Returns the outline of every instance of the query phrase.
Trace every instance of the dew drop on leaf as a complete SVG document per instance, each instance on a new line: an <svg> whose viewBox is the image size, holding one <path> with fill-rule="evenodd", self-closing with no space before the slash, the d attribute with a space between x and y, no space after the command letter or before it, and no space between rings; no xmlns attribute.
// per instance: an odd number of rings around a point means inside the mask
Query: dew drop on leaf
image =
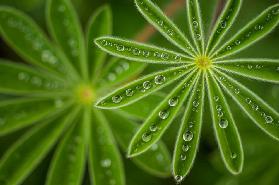
<svg viewBox="0 0 279 185"><path fill-rule="evenodd" d="M149 128L151 132L156 132L158 128L154 123L153 126L152 124Z"/></svg>
<svg viewBox="0 0 279 185"><path fill-rule="evenodd" d="M216 102L219 101L219 97L218 96L214 96L214 99Z"/></svg>
<svg viewBox="0 0 279 185"><path fill-rule="evenodd" d="M169 111L160 111L158 115L159 115L160 118L164 120L168 118L169 114Z"/></svg>
<svg viewBox="0 0 279 185"><path fill-rule="evenodd" d="M154 80L156 84L163 84L164 83L166 78L162 75L157 75Z"/></svg>
<svg viewBox="0 0 279 185"><path fill-rule="evenodd" d="M181 154L180 158L182 159L180 160L184 160L182 161L186 160L186 155L185 154Z"/></svg>
<svg viewBox="0 0 279 185"><path fill-rule="evenodd" d="M177 175L174 177L176 182L180 183L183 179L183 177L179 175Z"/></svg>
<svg viewBox="0 0 279 185"><path fill-rule="evenodd" d="M151 139L152 137L153 136L147 133L144 133L142 136L142 140L145 142L149 142Z"/></svg>
<svg viewBox="0 0 279 185"><path fill-rule="evenodd" d="M151 82L149 81L145 81L143 84L143 88L146 89L146 90L151 88L152 86Z"/></svg>
<svg viewBox="0 0 279 185"><path fill-rule="evenodd" d="M194 135L193 134L192 132L188 130L189 131L186 131L183 135L183 137L184 141L191 141L192 140Z"/></svg>
<svg viewBox="0 0 279 185"><path fill-rule="evenodd" d="M270 116L265 116L265 120L267 124L268 122L268 124L273 122L273 118Z"/></svg>
<svg viewBox="0 0 279 185"><path fill-rule="evenodd" d="M177 105L178 101L178 98L176 97L172 97L174 98L169 99L168 104L169 102L169 106L173 107Z"/></svg>
<svg viewBox="0 0 279 185"><path fill-rule="evenodd" d="M183 145L182 148L183 151L186 152L189 150L189 146L187 145Z"/></svg>
<svg viewBox="0 0 279 185"><path fill-rule="evenodd" d="M227 128L228 124L228 121L225 119L220 119L219 124L220 127L223 128Z"/></svg>
<svg viewBox="0 0 279 185"><path fill-rule="evenodd" d="M105 168L107 168L111 166L111 160L109 159L105 159L101 161L101 166Z"/></svg>
<svg viewBox="0 0 279 185"><path fill-rule="evenodd" d="M125 92L127 97L128 95L129 97L133 96L134 92L132 89L127 89Z"/></svg>
<svg viewBox="0 0 279 185"><path fill-rule="evenodd" d="M122 96L118 95L114 96L112 98L113 103L120 103L122 99Z"/></svg>
<svg viewBox="0 0 279 185"><path fill-rule="evenodd" d="M237 158L237 154L236 153L232 153L231 156L232 160L233 159Z"/></svg>

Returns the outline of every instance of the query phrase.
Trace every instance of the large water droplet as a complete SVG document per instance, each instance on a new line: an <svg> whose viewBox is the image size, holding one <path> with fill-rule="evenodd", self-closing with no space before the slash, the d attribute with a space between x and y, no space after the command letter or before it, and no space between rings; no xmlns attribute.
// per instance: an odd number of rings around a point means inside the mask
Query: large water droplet
<svg viewBox="0 0 279 185"><path fill-rule="evenodd" d="M152 86L151 82L149 81L145 81L143 84L143 88L146 89L146 90L151 88Z"/></svg>
<svg viewBox="0 0 279 185"><path fill-rule="evenodd" d="M192 140L194 135L193 134L192 132L188 130L189 131L186 131L183 135L183 137L184 141L191 141Z"/></svg>
<svg viewBox="0 0 279 185"><path fill-rule="evenodd" d="M228 124L228 121L225 119L220 119L219 124L220 127L223 128L227 128Z"/></svg>
<svg viewBox="0 0 279 185"><path fill-rule="evenodd" d="M169 115L169 111L160 111L159 114L158 114L160 118L164 120L165 119L167 119Z"/></svg>
<svg viewBox="0 0 279 185"><path fill-rule="evenodd" d="M134 92L132 89L127 89L125 92L127 97L128 95L129 97L133 96Z"/></svg>
<svg viewBox="0 0 279 185"><path fill-rule="evenodd" d="M122 96L118 95L114 96L112 98L113 103L120 103L122 99Z"/></svg>
<svg viewBox="0 0 279 185"><path fill-rule="evenodd" d="M145 142L149 142L151 140L152 136L151 134L145 133L142 135L142 140Z"/></svg>
<svg viewBox="0 0 279 185"><path fill-rule="evenodd" d="M265 120L267 124L268 122L268 124L273 122L273 118L270 116L265 116Z"/></svg>
<svg viewBox="0 0 279 185"><path fill-rule="evenodd" d="M161 75L157 75L154 80L156 84L163 84L164 83L166 78L164 77L166 76Z"/></svg>
<svg viewBox="0 0 279 185"><path fill-rule="evenodd" d="M168 104L169 102L169 106L173 107L177 105L179 99L176 97L172 97L174 98L169 99Z"/></svg>

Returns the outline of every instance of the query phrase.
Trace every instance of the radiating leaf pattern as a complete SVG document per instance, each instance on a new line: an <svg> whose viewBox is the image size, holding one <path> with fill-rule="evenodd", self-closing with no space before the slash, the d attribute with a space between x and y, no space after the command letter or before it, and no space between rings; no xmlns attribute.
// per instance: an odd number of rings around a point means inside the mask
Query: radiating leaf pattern
<svg viewBox="0 0 279 185"><path fill-rule="evenodd" d="M128 157L137 157L146 153L162 136L172 121L178 115L180 108L184 115L174 151L173 162L173 176L179 184L189 172L193 164L198 149L201 127L204 121L202 108L207 107L204 102L204 96L208 96L211 109L214 130L224 163L231 173L236 174L241 173L244 159L240 137L229 106L226 102L225 95L229 94L240 106L244 111L257 125L274 138L278 139L278 112L271 107L251 91L228 75L233 74L248 78L274 83L278 83L279 59L231 58L226 57L235 54L264 37L278 25L279 19L279 3L269 7L237 33L224 44L220 44L226 34L236 20L242 4L242 0L228 0L207 41L204 35L204 26L201 17L200 0L187 0L187 7L188 31L192 36L193 45L170 19L169 20L152 0L135 0L136 6L145 19L157 29L171 43L183 50L179 52L163 50L159 47L110 36L98 37L95 42L100 49L114 56L134 62L149 63L158 63L170 68L163 71L147 75L121 87L100 99L96 105L98 108L107 109L121 108L120 112L129 109L126 113L134 115L138 118L147 117L142 126L138 129L130 143ZM166 98L161 100L151 96L144 98L144 97L172 83L173 90L165 94ZM190 87L182 93L183 83L189 80L189 75L200 76L199 81L192 80ZM158 102L158 106L152 112L145 101ZM159 86L156 85L156 75L162 75L165 83ZM177 70L181 70L183 66L187 66L181 74L175 77L170 75ZM145 104L149 113L137 114L138 109L144 109ZM157 52L164 52L168 54L166 59L161 55L151 55ZM180 60L174 60L176 55L182 56ZM141 99L141 102L134 103ZM184 104L185 108L181 109ZM175 66L169 65L173 63Z"/></svg>

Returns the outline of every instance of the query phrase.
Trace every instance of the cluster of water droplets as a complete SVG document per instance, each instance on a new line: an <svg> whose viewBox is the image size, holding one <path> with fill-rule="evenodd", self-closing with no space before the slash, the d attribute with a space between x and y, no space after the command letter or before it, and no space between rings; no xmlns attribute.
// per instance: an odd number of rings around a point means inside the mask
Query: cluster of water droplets
<svg viewBox="0 0 279 185"><path fill-rule="evenodd" d="M64 84L60 82L43 78L27 72L23 72L23 71L18 73L17 77L19 81L30 84L35 87L42 87L48 90L62 89L64 88Z"/></svg>
<svg viewBox="0 0 279 185"><path fill-rule="evenodd" d="M123 62L125 61L121 62L118 62L115 64L113 66L110 70L110 71L105 78L107 80L110 82L114 82L117 78L120 75L124 73L129 70L130 66L131 65L127 62Z"/></svg>
<svg viewBox="0 0 279 185"><path fill-rule="evenodd" d="M125 43L114 43L105 39L104 38L101 42L102 46L105 47L111 47L118 52L125 52L125 54L129 54L131 56L142 57L147 58L151 60L158 61L164 61L169 62L167 61L176 62L181 62L184 57L178 54L176 54L161 50L155 50L151 48L147 49L148 48L141 48L125 45L123 44Z"/></svg>

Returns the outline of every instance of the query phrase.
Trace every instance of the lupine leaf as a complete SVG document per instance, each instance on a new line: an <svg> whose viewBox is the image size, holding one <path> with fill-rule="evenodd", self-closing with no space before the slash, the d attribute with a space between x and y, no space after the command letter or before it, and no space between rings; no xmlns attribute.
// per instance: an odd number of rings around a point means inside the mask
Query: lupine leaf
<svg viewBox="0 0 279 185"><path fill-rule="evenodd" d="M231 173L236 174L240 173L242 171L244 156L240 137L229 107L226 101L223 93L214 78L210 75L207 79L207 84L209 95L209 99L211 111L213 126L219 147L221 154L223 160L227 168Z"/></svg>
<svg viewBox="0 0 279 185"><path fill-rule="evenodd" d="M276 27L279 21L279 4L275 4L277 5L272 6L265 10L262 14L257 17L241 30L230 40L213 55L216 57L223 57L228 56L240 51L267 35L272 29Z"/></svg>
<svg viewBox="0 0 279 185"><path fill-rule="evenodd" d="M202 124L203 111L204 101L204 90L205 92L204 83L204 74L201 74L199 78L196 82L191 92L191 96L188 99L186 108L178 135L175 147L173 161L173 172L175 179L178 183L182 181L184 177L188 174L193 164L198 148L199 141Z"/></svg>
<svg viewBox="0 0 279 185"><path fill-rule="evenodd" d="M191 58L179 53L165 49L156 47L154 46L126 40L118 38L105 36L107 37L100 37L95 40L95 43L103 50L115 56L123 58L140 62L151 63L171 64L184 63L189 63L193 60Z"/></svg>
<svg viewBox="0 0 279 185"><path fill-rule="evenodd" d="M64 109L66 105L63 99L50 99L28 98L17 98L19 99L6 100L2 100L0 104L0 136L28 126L44 118L57 113Z"/></svg>
<svg viewBox="0 0 279 185"><path fill-rule="evenodd" d="M94 39L101 36L106 35L110 35L112 32L112 18L111 11L109 6L103 6L96 11L91 18L88 25L87 34L87 47L88 53L87 51L88 59L88 66L90 73L91 74L89 74L91 78L96 78L99 74L100 76L99 70L102 66L105 59L106 54L98 49L95 45L94 43Z"/></svg>
<svg viewBox="0 0 279 185"><path fill-rule="evenodd" d="M54 120L37 126L28 132L17 142L10 148L2 158L0 164L0 182L6 185L17 185L21 183L32 171L40 162L46 155L55 143L63 131L66 126L71 123L75 116L78 110L73 110L66 118L62 116Z"/></svg>
<svg viewBox="0 0 279 185"><path fill-rule="evenodd" d="M187 66L183 66L181 67L173 68L148 75L138 80L134 81L119 89L113 92L100 100L96 103L96 106L103 109L109 109L121 107L132 103L164 87L187 73L192 70L192 67Z"/></svg>
<svg viewBox="0 0 279 185"><path fill-rule="evenodd" d="M236 60L231 59L219 62L214 63L215 66L219 69L223 71L232 72L230 73L235 73L242 76L259 80L271 82L275 83L279 83L279 60L265 59L234 59Z"/></svg>
<svg viewBox="0 0 279 185"><path fill-rule="evenodd" d="M215 73L218 80L221 85L243 110L260 128L272 137L278 140L279 138L279 113L277 112L271 107L267 104L259 97L240 83L230 77L219 71Z"/></svg>
<svg viewBox="0 0 279 185"><path fill-rule="evenodd" d="M92 183L96 185L112 184L123 185L125 184L125 181L123 165L121 159L121 157L113 137L106 119L102 113L94 109L92 113L91 121L90 126L90 148L89 146L90 154L90 172Z"/></svg>
<svg viewBox="0 0 279 185"><path fill-rule="evenodd" d="M107 65L104 68L104 69L100 75L101 75L101 77L97 79L96 84L97 82L97 86L103 89L106 88L110 88L119 84L124 83L128 81L142 72L146 66L146 64L144 63L134 62L126 61L128 60L113 57L113 58L109 60Z"/></svg>
<svg viewBox="0 0 279 185"><path fill-rule="evenodd" d="M47 20L48 27L52 36L61 48L71 62L74 67L85 76L88 71L86 67L85 45L83 35L79 21L73 6L72 7L71 1L67 0L48 0L46 12Z"/></svg>
<svg viewBox="0 0 279 185"><path fill-rule="evenodd" d="M0 7L0 30L2 38L7 41L8 44L23 58L28 62L38 66L42 67L51 71L57 75L65 74L68 73L65 67L66 65L65 61L59 51L52 46L42 31L34 22L34 21L19 11L11 8L5 7Z"/></svg>
<svg viewBox="0 0 279 185"><path fill-rule="evenodd" d="M141 100L129 105L129 106L122 107L119 111L120 111L128 116L132 118L144 120L145 119L149 116L150 112L152 112L157 105L163 100L166 95L165 93L157 92L154 93L142 99ZM140 110L142 111L139 111Z"/></svg>
<svg viewBox="0 0 279 185"><path fill-rule="evenodd" d="M148 0L135 0L136 5L139 11L149 23L156 27L159 32L167 39L172 43L184 51L188 54L194 56L192 55L196 52L190 43L184 35L169 18L167 18L164 14L152 1Z"/></svg>
<svg viewBox="0 0 279 185"><path fill-rule="evenodd" d="M242 0L229 0L226 5L221 15L218 19L214 27L212 34L211 34L207 48L207 52L210 56L211 53L222 39L223 37L232 25L234 22L239 12L240 8L242 4Z"/></svg>
<svg viewBox="0 0 279 185"><path fill-rule="evenodd" d="M67 134L59 144L51 164L48 174L46 185L80 185L82 181L86 158L86 145L85 130L83 121L80 117L79 119L75 121L77 123L72 124L71 129L67 131Z"/></svg>
<svg viewBox="0 0 279 185"><path fill-rule="evenodd" d="M152 146L150 150L149 150L145 153L139 156L132 159L137 165L143 169L151 174L161 177L163 177L170 176L171 168L171 158L169 153L166 147L163 142L158 142ZM136 131L139 126L139 125L131 121L125 116L122 114L118 112L109 111L108 113L107 111L107 117L111 124L109 125L111 126L115 136L122 149L126 152L128 148L130 140L131 140Z"/></svg>
<svg viewBox="0 0 279 185"><path fill-rule="evenodd" d="M190 91L191 87L193 83L196 79L195 70L193 72L187 75L175 88L156 108L150 115L136 133L133 138L130 144L128 151L128 156L133 157L142 153L149 149L151 146L157 142L166 130L172 121L183 104L184 101L188 95Z"/></svg>
<svg viewBox="0 0 279 185"><path fill-rule="evenodd" d="M48 74L30 67L20 64L18 64L4 60L0 59L0 92L4 93L19 94L45 93L46 91L62 92L66 85L63 81Z"/></svg>
<svg viewBox="0 0 279 185"><path fill-rule="evenodd" d="M190 26L191 34L196 45L196 47L201 55L203 54L204 50L204 32L201 17L200 6L198 0L187 0L187 15Z"/></svg>

